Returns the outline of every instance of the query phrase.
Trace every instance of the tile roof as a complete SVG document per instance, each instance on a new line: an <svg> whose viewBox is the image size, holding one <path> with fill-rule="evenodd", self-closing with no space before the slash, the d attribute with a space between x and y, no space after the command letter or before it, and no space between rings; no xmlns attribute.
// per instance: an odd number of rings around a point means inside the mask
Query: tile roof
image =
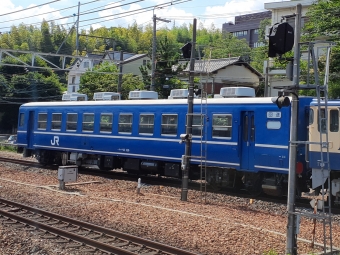
<svg viewBox="0 0 340 255"><path fill-rule="evenodd" d="M195 60L194 71L196 73L200 73L207 74L212 73L231 65L238 64L244 65L245 67L249 69L253 72L260 77L262 77L261 73L252 67L246 62L245 62L238 57L234 57L230 58L213 59L207 60L206 59L200 60ZM187 66L183 71L184 72L189 72L190 68L190 64L189 62Z"/></svg>

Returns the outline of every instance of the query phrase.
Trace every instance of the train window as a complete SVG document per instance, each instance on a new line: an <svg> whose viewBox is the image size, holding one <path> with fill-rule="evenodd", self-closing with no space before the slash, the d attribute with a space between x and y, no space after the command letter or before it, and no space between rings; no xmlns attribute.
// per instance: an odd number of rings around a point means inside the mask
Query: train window
<svg viewBox="0 0 340 255"><path fill-rule="evenodd" d="M101 114L100 121L100 132L110 132L112 131L113 115L111 114Z"/></svg>
<svg viewBox="0 0 340 255"><path fill-rule="evenodd" d="M120 114L119 119L119 128L118 130L119 132L130 133L132 132L132 114Z"/></svg>
<svg viewBox="0 0 340 255"><path fill-rule="evenodd" d="M84 113L83 116L82 130L86 132L93 132L94 130L94 114L92 113Z"/></svg>
<svg viewBox="0 0 340 255"><path fill-rule="evenodd" d="M192 126L192 135L195 136L202 136L203 124L203 115L199 114L200 115L196 114L193 115ZM188 115L187 116L188 118Z"/></svg>
<svg viewBox="0 0 340 255"><path fill-rule="evenodd" d="M177 114L163 114L162 117L162 127L161 134L164 135L177 135L177 132L178 118Z"/></svg>
<svg viewBox="0 0 340 255"><path fill-rule="evenodd" d="M312 125L314 121L314 110L312 109L310 109L309 114L309 125Z"/></svg>
<svg viewBox="0 0 340 255"><path fill-rule="evenodd" d="M153 134L154 130L154 115L152 114L142 114L140 115L139 126L139 133L142 134Z"/></svg>
<svg viewBox="0 0 340 255"><path fill-rule="evenodd" d="M281 127L281 122L279 121L267 121L267 129L280 129Z"/></svg>
<svg viewBox="0 0 340 255"><path fill-rule="evenodd" d="M61 130L61 128L62 114L60 113L53 113L52 116L52 124L51 122L52 126L52 130Z"/></svg>
<svg viewBox="0 0 340 255"><path fill-rule="evenodd" d="M214 114L213 115L213 121L212 130L213 128L212 136L214 137L231 138L232 128L232 115Z"/></svg>
<svg viewBox="0 0 340 255"><path fill-rule="evenodd" d="M24 113L20 113L19 124L20 127L23 127L24 125L24 118L25 114Z"/></svg>
<svg viewBox="0 0 340 255"><path fill-rule="evenodd" d="M78 117L77 113L68 113L67 116L67 125L66 127L68 131L76 131L77 129L77 122Z"/></svg>
<svg viewBox="0 0 340 255"><path fill-rule="evenodd" d="M47 126L47 113L39 113L38 116L38 129L42 130L46 130Z"/></svg>
<svg viewBox="0 0 340 255"><path fill-rule="evenodd" d="M339 130L339 117L338 110L330 110L330 132L338 132Z"/></svg>
<svg viewBox="0 0 340 255"><path fill-rule="evenodd" d="M319 114L318 119L318 130L320 133L320 118L321 120L321 133L326 133L327 125L325 117L325 109L321 109L320 112L321 110L321 118Z"/></svg>

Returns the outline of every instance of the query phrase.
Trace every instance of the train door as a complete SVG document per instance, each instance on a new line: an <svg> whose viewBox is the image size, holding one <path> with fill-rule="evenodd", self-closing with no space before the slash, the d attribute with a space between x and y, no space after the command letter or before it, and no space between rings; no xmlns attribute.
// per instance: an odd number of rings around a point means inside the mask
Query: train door
<svg viewBox="0 0 340 255"><path fill-rule="evenodd" d="M34 111L29 111L29 113L27 125L27 147L31 149L32 149L33 145L33 141L34 123Z"/></svg>
<svg viewBox="0 0 340 255"><path fill-rule="evenodd" d="M241 170L252 170L254 167L254 159L255 137L255 125L254 112L252 111L242 111L241 114L242 121L241 122L241 156L240 161L241 159L241 164L240 166Z"/></svg>

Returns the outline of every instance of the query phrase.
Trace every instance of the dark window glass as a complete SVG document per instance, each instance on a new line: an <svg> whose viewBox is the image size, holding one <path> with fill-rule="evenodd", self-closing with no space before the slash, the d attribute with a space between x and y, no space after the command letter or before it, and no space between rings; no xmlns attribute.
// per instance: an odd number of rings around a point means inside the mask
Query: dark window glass
<svg viewBox="0 0 340 255"><path fill-rule="evenodd" d="M121 114L119 117L119 132L130 133L132 132L132 114Z"/></svg>
<svg viewBox="0 0 340 255"><path fill-rule="evenodd" d="M94 114L90 113L84 113L83 116L82 130L88 132L93 132L94 130Z"/></svg>
<svg viewBox="0 0 340 255"><path fill-rule="evenodd" d="M339 130L339 115L338 110L331 110L330 113L330 132L338 132Z"/></svg>
<svg viewBox="0 0 340 255"><path fill-rule="evenodd" d="M78 116L76 113L71 113L67 114L67 124L66 129L70 131L75 131L77 130L77 126Z"/></svg>
<svg viewBox="0 0 340 255"><path fill-rule="evenodd" d="M100 125L100 132L110 132L112 131L113 115L111 114L101 114Z"/></svg>
<svg viewBox="0 0 340 255"><path fill-rule="evenodd" d="M153 134L154 130L154 115L150 114L142 114L140 115L139 126L139 133L142 134Z"/></svg>
<svg viewBox="0 0 340 255"><path fill-rule="evenodd" d="M47 126L47 113L39 113L38 116L38 129L42 130L46 130Z"/></svg>
<svg viewBox="0 0 340 255"><path fill-rule="evenodd" d="M62 114L60 113L53 113L52 116L52 124L51 128L54 130L61 130Z"/></svg>
<svg viewBox="0 0 340 255"><path fill-rule="evenodd" d="M214 137L231 138L232 128L232 116L230 115L219 114L215 114L213 115L212 136Z"/></svg>
<svg viewBox="0 0 340 255"><path fill-rule="evenodd" d="M178 115L168 114L163 114L162 117L162 129L161 131L162 135L177 135Z"/></svg>
<svg viewBox="0 0 340 255"><path fill-rule="evenodd" d="M195 136L203 136L203 119L203 115L194 114L193 116L192 125L192 135ZM188 114L187 117L188 119ZM186 123L187 125L187 122Z"/></svg>
<svg viewBox="0 0 340 255"><path fill-rule="evenodd" d="M20 113L19 126L22 127L24 126L24 121L25 117L24 119L25 115L24 113Z"/></svg>
<svg viewBox="0 0 340 255"><path fill-rule="evenodd" d="M314 110L312 109L310 109L309 114L309 125L312 125L314 122Z"/></svg>
<svg viewBox="0 0 340 255"><path fill-rule="evenodd" d="M321 113L321 117L319 114L318 119L318 130L320 133L320 118L321 120L321 133L326 133L327 127L327 125L325 117L325 109L320 109Z"/></svg>

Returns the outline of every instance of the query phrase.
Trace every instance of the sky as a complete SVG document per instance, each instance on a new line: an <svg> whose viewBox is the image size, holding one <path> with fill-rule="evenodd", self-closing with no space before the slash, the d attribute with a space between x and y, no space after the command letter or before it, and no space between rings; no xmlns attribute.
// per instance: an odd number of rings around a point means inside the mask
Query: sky
<svg viewBox="0 0 340 255"><path fill-rule="evenodd" d="M215 28L222 29L222 24L226 22L233 21L235 16L264 11L264 3L275 2L280 2L283 0L214 0L212 1L202 0L118 0L114 1L110 0L22 0L1 0L0 17L0 32L4 33L9 31L11 26L21 24L40 26L40 22L44 19L48 21L54 20L56 24L62 25L66 28L71 28L77 20L78 8L78 3L80 3L79 29L84 29L88 30L91 26L95 29L102 27L109 27L114 26L127 27L135 22L139 25L143 25L152 24L152 18L154 13L158 18L171 21L170 22L158 21L156 26L179 26L183 24L192 24L195 17L198 25L203 24L204 27L211 28L213 24Z"/></svg>

